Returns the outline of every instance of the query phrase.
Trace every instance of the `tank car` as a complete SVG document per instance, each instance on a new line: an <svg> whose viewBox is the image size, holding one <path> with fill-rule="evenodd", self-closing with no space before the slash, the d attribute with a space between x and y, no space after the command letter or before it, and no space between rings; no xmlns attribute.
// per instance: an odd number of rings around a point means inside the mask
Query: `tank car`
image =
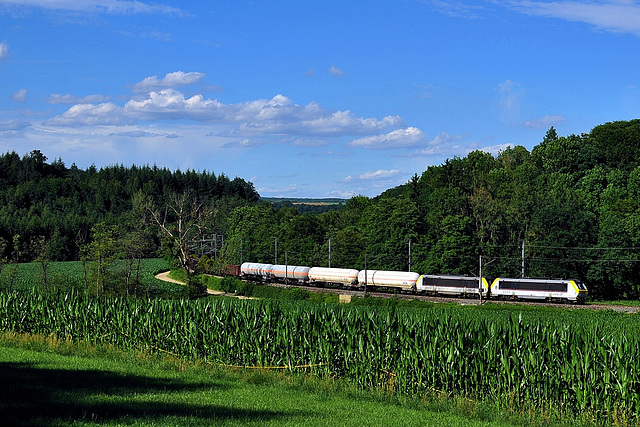
<svg viewBox="0 0 640 427"><path fill-rule="evenodd" d="M246 278L263 281L268 281L273 279L273 264L256 263L252 263L246 262L241 265L240 272L240 276Z"/></svg>
<svg viewBox="0 0 640 427"><path fill-rule="evenodd" d="M311 267L308 273L309 284L330 284L346 286L356 287L358 283L358 270L354 269L328 268L322 267Z"/></svg>
<svg viewBox="0 0 640 427"><path fill-rule="evenodd" d="M523 299L527 300L566 301L580 303L584 303L588 293L586 286L578 280L566 279L522 278L515 279L511 278L496 278L491 286L491 297L498 299Z"/></svg>
<svg viewBox="0 0 640 427"><path fill-rule="evenodd" d="M487 295L489 288L488 281L484 278L463 276L447 275L423 275L419 277L415 288L418 292L434 294L472 296L478 296L481 289L483 295Z"/></svg>
<svg viewBox="0 0 640 427"><path fill-rule="evenodd" d="M370 270L366 270L366 278L365 275L365 270L361 270L358 274L358 282L360 286L364 286L366 282L366 286L386 287L399 288L405 290L414 290L416 287L416 283L420 275L418 273L398 271Z"/></svg>
<svg viewBox="0 0 640 427"><path fill-rule="evenodd" d="M277 280L283 282L290 281L294 281L302 283L307 283L309 279L309 273L310 267L303 266L281 265L272 265L272 271L273 277Z"/></svg>

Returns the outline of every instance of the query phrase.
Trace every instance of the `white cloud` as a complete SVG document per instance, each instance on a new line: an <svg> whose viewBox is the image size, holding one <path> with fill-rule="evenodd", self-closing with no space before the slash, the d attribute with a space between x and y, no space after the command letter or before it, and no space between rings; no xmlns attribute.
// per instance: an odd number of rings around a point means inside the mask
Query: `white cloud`
<svg viewBox="0 0 640 427"><path fill-rule="evenodd" d="M289 197L302 194L300 188L295 184L291 184L283 187L263 187L257 188L258 193L265 196L272 197Z"/></svg>
<svg viewBox="0 0 640 427"><path fill-rule="evenodd" d="M310 147L316 147L325 146L329 144L326 138L303 137L297 137L292 140L291 143L293 146Z"/></svg>
<svg viewBox="0 0 640 427"><path fill-rule="evenodd" d="M24 129L30 126L30 123L28 122L23 121L19 120L10 120L8 121L0 121L0 132L13 131L23 130Z"/></svg>
<svg viewBox="0 0 640 427"><path fill-rule="evenodd" d="M499 95L500 119L507 124L514 125L519 123L520 110L524 93L519 84L510 80L506 80L495 87L495 90Z"/></svg>
<svg viewBox="0 0 640 427"><path fill-rule="evenodd" d="M329 196L332 197L343 198L348 199L346 198L351 198L359 194L352 190L341 191L339 190L334 190L329 193Z"/></svg>
<svg viewBox="0 0 640 427"><path fill-rule="evenodd" d="M364 192L371 192L371 190L387 189L401 184L406 182L406 174L397 169L388 170L380 169L378 170L365 172L356 176L347 176L340 182L354 188L349 190L340 190L343 195L350 195L361 194Z"/></svg>
<svg viewBox="0 0 640 427"><path fill-rule="evenodd" d="M471 18L480 18L488 12L490 6L504 6L522 14L560 19L568 21L588 23L601 30L622 33L629 33L640 37L640 4L634 0L578 0L556 1L532 1L510 0L505 2L487 1L485 6L480 5L476 2L453 0L422 0L440 12L454 17Z"/></svg>
<svg viewBox="0 0 640 427"><path fill-rule="evenodd" d="M492 146L481 147L481 148L468 149L466 153L464 154L468 154L472 152L478 150L483 152L492 154L492 155L496 156L501 152L507 149L508 148L513 148L515 144L509 143L505 143L507 144L500 144Z"/></svg>
<svg viewBox="0 0 640 427"><path fill-rule="evenodd" d="M406 127L408 128L394 130L386 134L366 137L357 139L351 142L350 145L355 146L360 146L364 148L383 149L403 148L404 147L414 146L424 139L424 134L420 129L413 127Z"/></svg>
<svg viewBox="0 0 640 427"><path fill-rule="evenodd" d="M21 103L25 103L27 100L27 90L23 88L12 94L11 98L14 102Z"/></svg>
<svg viewBox="0 0 640 427"><path fill-rule="evenodd" d="M158 31L145 31L147 32L142 32L139 34L141 38L152 39L162 41L171 41L172 37L171 33L164 32Z"/></svg>
<svg viewBox="0 0 640 427"><path fill-rule="evenodd" d="M423 148L412 154L421 156L438 155L450 154L451 155L459 154L464 151L462 147L455 142L462 140L464 136L458 135L451 135L446 132L442 132L434 138L428 141L425 148Z"/></svg>
<svg viewBox="0 0 640 427"><path fill-rule="evenodd" d="M167 73L164 78L160 79L156 76L150 76L132 86L133 91L137 93L143 93L168 88L176 88L196 83L204 77L205 73L195 72L190 72L186 73L178 70L177 72Z"/></svg>
<svg viewBox="0 0 640 427"><path fill-rule="evenodd" d="M0 61L4 61L8 58L9 54L9 46L7 42L5 41L1 42L0 43Z"/></svg>
<svg viewBox="0 0 640 427"><path fill-rule="evenodd" d="M62 95L60 94L52 94L46 101L47 103L52 104L86 104L101 103L109 100L111 97L97 94L81 97L69 94Z"/></svg>
<svg viewBox="0 0 640 427"><path fill-rule="evenodd" d="M587 23L601 29L614 32L631 33L640 36L640 5L634 0L621 0L607 1L601 0L598 1L509 1L509 6L516 11L526 14Z"/></svg>
<svg viewBox="0 0 640 427"><path fill-rule="evenodd" d="M126 117L123 113L123 109L114 104L110 103L92 104L78 104L73 106L63 114L55 117L45 123L51 125L84 126L107 125L123 125L133 123L133 119Z"/></svg>
<svg viewBox="0 0 640 427"><path fill-rule="evenodd" d="M552 126L555 126L565 121L565 118L561 115L547 115L542 118L534 120L528 120L524 122L524 126L530 128L539 129L544 128L548 128Z"/></svg>
<svg viewBox="0 0 640 427"><path fill-rule="evenodd" d="M424 1L429 4L433 7L433 8L446 15L454 17L458 17L474 19L480 18L478 12L483 10L483 7L478 5L469 5L459 1L426 0Z"/></svg>
<svg viewBox="0 0 640 427"><path fill-rule="evenodd" d="M346 177L341 181L344 183L358 182L365 181L385 180L393 179L403 174L401 171L396 169L388 170L379 169L375 171L368 171L361 174L355 177L350 175Z"/></svg>
<svg viewBox="0 0 640 427"><path fill-rule="evenodd" d="M159 137L166 138L176 138L180 136L172 132L171 134L160 132L155 132L139 130L130 130L132 131L127 131L115 133L112 133L108 136L120 136L134 138L155 138Z"/></svg>
<svg viewBox="0 0 640 427"><path fill-rule="evenodd" d="M29 7L71 12L82 12L99 14L129 15L134 14L166 14L187 15L184 11L174 7L153 3L147 3L137 0L29 0L0 0L0 5L4 5L10 7Z"/></svg>
<svg viewBox="0 0 640 427"><path fill-rule="evenodd" d="M329 73L335 76L343 76L347 74L342 70L334 65L332 65L329 69Z"/></svg>
<svg viewBox="0 0 640 427"><path fill-rule="evenodd" d="M200 94L189 97L172 87L157 91L150 91L145 96L137 95L120 106L112 102L94 104L85 102L74 105L65 112L49 120L46 124L73 126L102 125L126 125L145 121L150 122L169 120L188 120L220 125L209 134L238 138L292 137L289 141L307 145L319 145L325 143L311 138L368 135L373 135L390 128L407 127L399 116L388 116L381 119L357 117L349 111L328 111L315 102L299 106L286 96L277 95L270 99L261 99L233 104L225 104L216 99L208 99ZM163 80L156 77L148 78L136 85L137 90L147 87L164 86L177 86L199 81L203 73L169 73ZM387 137L398 141L410 139L412 133L421 132L413 127L398 134L391 133ZM69 95L53 95L49 101L60 103L74 99Z"/></svg>
<svg viewBox="0 0 640 427"><path fill-rule="evenodd" d="M11 120L7 121L0 121L0 138L7 137L20 137L26 129L30 127L31 123L25 121L19 120Z"/></svg>
<svg viewBox="0 0 640 427"><path fill-rule="evenodd" d="M357 177L362 180L382 179L386 179L398 176L401 172L397 169L389 170L380 170L382 169L372 172L366 172Z"/></svg>

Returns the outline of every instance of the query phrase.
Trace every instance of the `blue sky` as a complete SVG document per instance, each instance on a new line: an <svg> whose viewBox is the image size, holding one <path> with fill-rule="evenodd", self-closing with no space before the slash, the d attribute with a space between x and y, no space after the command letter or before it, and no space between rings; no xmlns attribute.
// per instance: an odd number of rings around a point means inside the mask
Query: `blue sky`
<svg viewBox="0 0 640 427"><path fill-rule="evenodd" d="M536 146L553 125L560 135L581 134L604 122L637 118L640 112L640 1L453 1L441 0L353 1L260 1L0 0L0 152L41 150L50 160L61 158L69 166L146 165L221 173L250 180L263 197L326 197L375 196L432 166L479 149L496 154L509 145Z"/></svg>

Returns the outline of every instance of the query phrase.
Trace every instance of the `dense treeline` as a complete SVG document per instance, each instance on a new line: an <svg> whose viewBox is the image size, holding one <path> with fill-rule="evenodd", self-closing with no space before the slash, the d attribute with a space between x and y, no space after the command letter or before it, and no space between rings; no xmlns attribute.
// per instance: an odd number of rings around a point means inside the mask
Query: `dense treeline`
<svg viewBox="0 0 640 427"><path fill-rule="evenodd" d="M358 196L346 201L342 208L302 214L296 204L261 202L252 184L241 179L193 171L184 172L145 166L114 166L82 170L74 165L66 167L61 159L50 162L38 150L21 157L12 152L0 157L0 264L36 260L99 259L106 249L111 255L139 259L156 251L161 245L184 265L191 254L188 242L202 232L225 236L220 264L249 261L357 268L411 270L424 273L478 274L481 258L485 276L531 277L571 277L586 281L592 296L611 298L640 298L640 162L640 120L602 124L586 134L560 137L552 127L531 151L521 146L510 147L495 156L478 150L431 167L404 184L373 198ZM176 238L171 226L190 217L193 232ZM194 216L174 208L207 205Z"/></svg>
<svg viewBox="0 0 640 427"><path fill-rule="evenodd" d="M243 260L324 266L363 268L407 270L429 273L478 274L481 255L484 275L518 277L524 272L527 277L570 277L587 282L592 296L611 298L640 298L640 165L640 120L603 124L587 134L559 137L553 127L531 151L521 146L510 147L496 156L477 150L462 158L456 157L414 176L407 184L387 191L375 199L359 196L348 200L342 210L315 215L301 215L293 206L276 210L270 203L240 207L233 212L226 241L226 261L238 263Z"/></svg>
<svg viewBox="0 0 640 427"><path fill-rule="evenodd" d="M215 203L215 218L211 218L211 228L220 233L224 233L225 220L230 212L238 206L258 201L259 196L252 184L240 178L231 179L223 174L217 176L213 173L189 171L184 172L149 166L110 166L97 169L94 165L84 170L73 164L67 168L61 158L48 163L44 154L37 150L21 157L13 151L0 156L0 255L1 260L30 261L41 257L39 249L45 241L49 260L80 259L83 248L94 237L96 224L116 226L119 234L140 231L141 224L133 214L134 196L144 197L161 207L170 203L175 194L190 194L194 199ZM157 245L146 245L148 254L157 249Z"/></svg>

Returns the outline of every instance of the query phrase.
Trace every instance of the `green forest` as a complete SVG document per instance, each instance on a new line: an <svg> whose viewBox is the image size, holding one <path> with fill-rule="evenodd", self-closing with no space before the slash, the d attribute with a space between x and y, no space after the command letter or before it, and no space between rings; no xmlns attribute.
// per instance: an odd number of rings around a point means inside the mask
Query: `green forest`
<svg viewBox="0 0 640 427"><path fill-rule="evenodd" d="M48 163L46 156L37 150L21 157L13 151L0 157L0 263L40 260L78 260L89 255L107 235L124 251L128 248L139 257L186 250L184 256L196 256L196 249L182 245L184 239L191 241L214 235L223 236L224 246L217 251L218 265L245 261L356 268L407 270L423 273L478 275L481 258L484 276L497 277L539 277L575 278L584 281L595 299L640 299L640 120L605 123L582 135L559 136L551 127L531 151L520 145L505 149L496 156L478 150L463 157L455 157L413 176L406 184L388 190L374 198L357 196L329 208L305 209L301 204L262 201L252 184L242 179L194 171L172 171L154 166L112 166L82 170L75 165L67 167L61 158ZM181 238L167 239L169 229L177 230L184 219L191 225ZM189 215L179 208L190 207Z"/></svg>
<svg viewBox="0 0 640 427"><path fill-rule="evenodd" d="M225 252L228 262L252 261L327 266L331 255L331 266L357 268L410 270L425 274L449 274L478 275L481 255L484 263L483 275L490 277L521 277L523 263L526 277L576 278L586 282L592 297L599 299L634 299L640 296L640 120L600 124L588 134L561 136L551 127L531 152L519 145L506 149L496 156L479 151L470 152L465 158L455 157L438 166L431 166L404 185L388 190L374 198L359 196L347 201L343 209L315 215L302 215L293 207L276 210L272 205L262 203L239 207L232 214L226 231Z"/></svg>
<svg viewBox="0 0 640 427"><path fill-rule="evenodd" d="M161 241L160 235L149 228L139 205L146 200L161 210L172 203L178 195L188 195L189 200L204 201L216 208L207 219L208 229L223 228L226 219L236 207L258 202L259 196L252 184L240 178L231 179L223 174L190 171L182 172L154 166L110 166L97 169L94 165L83 171L74 164L67 168L61 158L47 163L47 158L39 149L21 157L13 151L0 157L0 253L2 262L18 261L29 262L45 256L52 261L79 260L99 229L121 239L136 237L140 242L145 256L155 255Z"/></svg>

